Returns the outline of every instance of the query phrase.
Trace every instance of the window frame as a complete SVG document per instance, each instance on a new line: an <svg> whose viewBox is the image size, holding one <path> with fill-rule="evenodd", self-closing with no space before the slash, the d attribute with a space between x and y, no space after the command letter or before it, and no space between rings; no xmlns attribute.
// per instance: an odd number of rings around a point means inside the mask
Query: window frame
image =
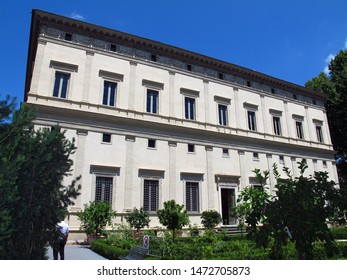
<svg viewBox="0 0 347 280"><path fill-rule="evenodd" d="M100 69L99 72L99 76L101 79L101 83L100 88L101 86L100 93L100 101L102 106L108 106L106 107L116 108L118 103L119 95L121 91L121 85L123 81L123 75L121 74ZM110 106L109 102L105 102L108 104L104 104L105 96L105 83L108 83L115 84L114 100L114 104ZM107 96L107 101L111 99L108 98L111 96Z"/></svg>
<svg viewBox="0 0 347 280"><path fill-rule="evenodd" d="M218 119L219 125L224 126L228 126L228 105L226 104L221 103L217 103L218 113ZM222 109L224 108L225 110Z"/></svg>
<svg viewBox="0 0 347 280"><path fill-rule="evenodd" d="M302 140L306 139L304 137L303 122L304 121L299 120L295 120L295 123L296 135L298 139Z"/></svg>
<svg viewBox="0 0 347 280"><path fill-rule="evenodd" d="M153 114L158 115L159 113L159 90L151 87L146 87L146 112L150 114ZM155 103L154 105L154 100L156 100ZM156 98L153 97L156 96Z"/></svg>
<svg viewBox="0 0 347 280"><path fill-rule="evenodd" d="M106 144L111 144L112 142L112 134L108 133L102 133L102 136L101 143ZM109 141L105 141L105 136L109 136Z"/></svg>
<svg viewBox="0 0 347 280"><path fill-rule="evenodd" d="M142 189L143 193L142 198L142 207L150 213L155 213L159 210L160 190L161 181L160 178L143 177L143 185ZM152 191L154 190L155 194L155 200L154 205L155 203L155 208L153 211L152 204ZM148 185L146 186L146 182L150 182L149 181L153 182L157 182L157 186L150 186ZM146 200L146 188L148 186L149 188L148 193L148 197L149 201L148 202L144 201ZM152 187L155 188L152 190ZM147 207L148 205L148 209Z"/></svg>
<svg viewBox="0 0 347 280"><path fill-rule="evenodd" d="M148 139L147 148L152 150L157 149L157 141L158 140L151 138ZM154 143L154 145L151 145L151 143Z"/></svg>
<svg viewBox="0 0 347 280"><path fill-rule="evenodd" d="M187 153L190 154L195 154L196 152L195 144L189 143L187 145Z"/></svg>
<svg viewBox="0 0 347 280"><path fill-rule="evenodd" d="M257 131L257 127L256 112L255 110L247 109L247 116L248 130L251 131L255 131L255 132Z"/></svg>
<svg viewBox="0 0 347 280"><path fill-rule="evenodd" d="M278 136L282 136L282 130L281 121L281 117L277 115L272 115L273 129L274 135Z"/></svg>
<svg viewBox="0 0 347 280"><path fill-rule="evenodd" d="M94 194L94 201L99 202L105 201L110 203L111 205L112 206L114 198L114 176L103 174L95 174ZM100 186L102 187L101 195L103 197L99 200L97 200L97 195L98 189L97 191L98 185L97 187L98 182L98 178L105 178L110 179L112 183L109 192L109 200L105 200L105 191L103 187L104 186Z"/></svg>
<svg viewBox="0 0 347 280"><path fill-rule="evenodd" d="M117 95L118 86L118 82L115 81L110 79L103 79L103 86L102 101L102 105L110 107L116 107L117 102L117 98L118 94ZM106 101L105 103L105 98L106 84L110 84L109 85L107 88L107 96ZM114 85L114 90L113 94L110 92L111 89L112 91L112 85ZM113 100L111 97L112 97L112 96L113 95Z"/></svg>
<svg viewBox="0 0 347 280"><path fill-rule="evenodd" d="M190 120L195 121L196 119L196 98L191 96L184 96L184 115L186 120Z"/></svg>
<svg viewBox="0 0 347 280"><path fill-rule="evenodd" d="M53 70L52 73L51 96L55 98L66 99L72 98L71 97L71 88L73 81L73 74L78 72L78 65L68 63L59 61L51 60L50 63L49 67ZM61 80L60 80L57 94L55 94L56 90L57 82L57 73L70 76L69 77L67 83L65 92L63 97L60 95L62 95Z"/></svg>
<svg viewBox="0 0 347 280"><path fill-rule="evenodd" d="M53 93L53 97L64 99L68 99L69 93L70 84L71 78L71 73L69 72L64 71L60 70L56 70L55 73L54 80ZM63 77L67 77L66 81L65 79L64 81ZM58 79L58 75L60 75L59 81ZM65 82L65 87L64 85Z"/></svg>
<svg viewBox="0 0 347 280"><path fill-rule="evenodd" d="M201 195L200 192L201 192L200 181L186 180L184 182L185 192L184 190L185 197L184 202L185 200L185 207L188 213L192 214L195 213L200 213L200 209L201 205L200 200ZM194 194L193 188L195 189L195 193ZM193 199L194 200L196 201L194 203Z"/></svg>

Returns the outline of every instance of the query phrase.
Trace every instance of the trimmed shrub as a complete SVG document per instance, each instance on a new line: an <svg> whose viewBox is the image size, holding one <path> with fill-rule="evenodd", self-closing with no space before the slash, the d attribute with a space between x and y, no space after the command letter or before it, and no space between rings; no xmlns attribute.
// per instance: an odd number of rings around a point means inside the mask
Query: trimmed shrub
<svg viewBox="0 0 347 280"><path fill-rule="evenodd" d="M333 234L333 238L336 239L347 239L347 227L332 227L334 228L330 228L331 233Z"/></svg>

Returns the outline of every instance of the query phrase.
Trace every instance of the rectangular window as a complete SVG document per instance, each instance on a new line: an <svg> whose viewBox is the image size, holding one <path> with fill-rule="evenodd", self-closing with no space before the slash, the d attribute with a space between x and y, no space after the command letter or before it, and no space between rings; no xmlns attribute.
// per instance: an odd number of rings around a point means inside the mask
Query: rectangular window
<svg viewBox="0 0 347 280"><path fill-rule="evenodd" d="M68 41L72 41L72 34L68 33L66 33L65 36L65 40Z"/></svg>
<svg viewBox="0 0 347 280"><path fill-rule="evenodd" d="M249 130L256 131L256 116L255 111L247 111L248 119L248 126Z"/></svg>
<svg viewBox="0 0 347 280"><path fill-rule="evenodd" d="M156 147L156 140L154 139L148 139L148 148L155 149Z"/></svg>
<svg viewBox="0 0 347 280"><path fill-rule="evenodd" d="M199 183L197 182L186 182L186 210L189 212L199 212Z"/></svg>
<svg viewBox="0 0 347 280"><path fill-rule="evenodd" d="M117 45L113 44L111 44L110 47L110 51L115 52L117 51Z"/></svg>
<svg viewBox="0 0 347 280"><path fill-rule="evenodd" d="M143 206L144 210L153 212L158 210L159 194L159 180L155 180L145 179L144 182L144 189Z"/></svg>
<svg viewBox="0 0 347 280"><path fill-rule="evenodd" d="M195 151L195 145L193 144L188 144L188 152L190 153L194 153Z"/></svg>
<svg viewBox="0 0 347 280"><path fill-rule="evenodd" d="M195 98L187 97L185 97L185 118L191 120L195 120Z"/></svg>
<svg viewBox="0 0 347 280"><path fill-rule="evenodd" d="M226 105L218 104L219 123L221 125L226 126L227 124L227 107Z"/></svg>
<svg viewBox="0 0 347 280"><path fill-rule="evenodd" d="M259 153L255 152L253 152L253 160L254 160L258 161L259 159Z"/></svg>
<svg viewBox="0 0 347 280"><path fill-rule="evenodd" d="M113 179L112 177L108 177L98 176L96 177L95 196L95 201L100 202L105 201L111 203L112 203L112 191Z"/></svg>
<svg viewBox="0 0 347 280"><path fill-rule="evenodd" d="M303 129L302 122L300 121L296 121L296 128L297 138L300 139L304 139Z"/></svg>
<svg viewBox="0 0 347 280"><path fill-rule="evenodd" d="M229 149L225 148L223 148L222 151L223 157L229 157Z"/></svg>
<svg viewBox="0 0 347 280"><path fill-rule="evenodd" d="M117 87L117 83L105 80L104 83L103 102L102 104L107 106L111 106L113 107L115 106L116 96Z"/></svg>
<svg viewBox="0 0 347 280"><path fill-rule="evenodd" d="M109 134L103 133L102 138L102 142L105 143L111 143L111 134Z"/></svg>
<svg viewBox="0 0 347 280"><path fill-rule="evenodd" d="M157 56L152 54L151 57L151 61L156 62L157 60Z"/></svg>
<svg viewBox="0 0 347 280"><path fill-rule="evenodd" d="M280 164L284 164L284 157L285 156L281 155L279 157L279 162Z"/></svg>
<svg viewBox="0 0 347 280"><path fill-rule="evenodd" d="M273 116L273 124L274 134L277 135L281 135L281 128L280 117L276 116Z"/></svg>
<svg viewBox="0 0 347 280"><path fill-rule="evenodd" d="M53 92L53 96L56 97L63 98L67 98L68 92L69 83L70 79L70 73L60 72L61 71L56 71L55 74L55 80Z"/></svg>
<svg viewBox="0 0 347 280"><path fill-rule="evenodd" d="M157 114L158 112L158 106L159 92L155 90L149 89L147 89L147 94L146 107L146 111L149 113Z"/></svg>
<svg viewBox="0 0 347 280"><path fill-rule="evenodd" d="M316 128L317 139L319 143L320 142L323 143L323 140L322 127L317 125Z"/></svg>

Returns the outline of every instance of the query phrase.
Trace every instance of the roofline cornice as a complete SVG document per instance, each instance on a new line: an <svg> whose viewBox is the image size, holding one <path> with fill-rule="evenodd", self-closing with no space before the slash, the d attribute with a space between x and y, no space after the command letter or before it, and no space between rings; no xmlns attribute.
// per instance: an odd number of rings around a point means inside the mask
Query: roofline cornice
<svg viewBox="0 0 347 280"><path fill-rule="evenodd" d="M240 66L204 55L196 53L180 48L138 36L112 29L70 18L35 9L32 12L32 20L28 59L28 67L35 55L37 41L41 25L48 24L52 26L58 27L70 32L77 30L79 34L84 34L99 39L107 40L116 44L121 43L127 46L145 49L155 54L160 54L193 64L208 67L222 73L226 73L254 81L267 84L274 87L305 94L311 97L322 99L326 99L325 95L296 84L280 79ZM26 92L28 92L28 69L27 70Z"/></svg>

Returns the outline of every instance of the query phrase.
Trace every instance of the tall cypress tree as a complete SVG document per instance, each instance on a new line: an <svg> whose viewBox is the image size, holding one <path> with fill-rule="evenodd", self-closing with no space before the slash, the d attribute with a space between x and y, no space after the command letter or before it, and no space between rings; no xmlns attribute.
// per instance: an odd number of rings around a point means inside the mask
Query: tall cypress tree
<svg viewBox="0 0 347 280"><path fill-rule="evenodd" d="M1 195L0 210L0 259L45 259L45 245L49 242L56 223L61 219L68 206L73 204L73 200L79 195L80 186L76 186L76 180L72 180L68 186L63 185L63 179L70 174L71 168L73 163L70 156L75 152L74 141L70 142L58 128L52 130L48 129L34 130L31 124L34 116L25 104L17 111L13 111L14 103L7 99L0 103L1 120L0 125L0 191ZM11 111L13 114L11 119Z"/></svg>

